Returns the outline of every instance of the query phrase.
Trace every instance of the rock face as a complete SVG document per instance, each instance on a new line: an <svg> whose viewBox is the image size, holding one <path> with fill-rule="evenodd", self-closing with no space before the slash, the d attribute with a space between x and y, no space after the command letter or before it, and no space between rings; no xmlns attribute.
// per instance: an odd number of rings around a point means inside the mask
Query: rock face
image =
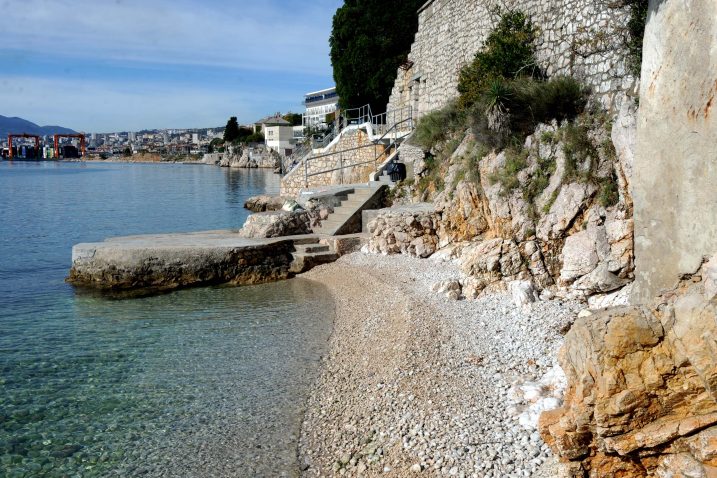
<svg viewBox="0 0 717 478"><path fill-rule="evenodd" d="M438 237L436 232L437 224L436 215L431 204L418 204L414 205L383 209L378 213L377 217L369 222L368 230L371 235L368 245L369 252L389 254L403 253L424 258L431 256L437 249Z"/></svg>
<svg viewBox="0 0 717 478"><path fill-rule="evenodd" d="M711 109L715 106L717 67L713 53L716 43L714 32L717 27L717 3L694 0L664 0L650 2L645 35L638 118L637 151L634 164L636 180L632 184L635 208L636 287L634 297L636 301L648 301L662 290L672 288L676 279L682 274L695 272L705 254L717 250L717 216L714 211L717 200L717 165L713 148L717 141L717 117Z"/></svg>
<svg viewBox="0 0 717 478"><path fill-rule="evenodd" d="M716 255L694 275L683 279L676 289L664 294L650 307L637 306L608 309L578 319L566 336L559 360L569 382L563 407L544 413L540 420L540 430L544 439L565 463L565 475L573 477L599 477L614 476L629 477L656 476L661 478L717 476L717 301L715 276L717 261Z"/></svg>
<svg viewBox="0 0 717 478"><path fill-rule="evenodd" d="M630 169L633 143L625 139L619 152L613 156L596 147L592 161L577 165L582 175L566 175L567 161L562 130L557 124L539 126L535 133L527 138L524 147L524 167L516 173L512 183L500 178L508 162L513 161L506 152L490 153L484 157L470 161L472 135L468 133L450 158L445 181L448 187L435 198L439 249L462 244L457 256L465 272L476 279L473 284L478 290L502 281L528 280L539 290L555 285L561 295L581 297L610 294L628 284L633 278L633 221L631 217L632 204L628 184L620 191L619 176ZM611 184L621 196L615 205L603 206L600 195L605 184ZM608 133L602 126L589 131L595 144L609 143ZM624 124L633 124L628 117L630 109L626 107L617 137L631 136ZM478 172L471 172L468 167L478 168ZM474 179L460 179L472 174Z"/></svg>

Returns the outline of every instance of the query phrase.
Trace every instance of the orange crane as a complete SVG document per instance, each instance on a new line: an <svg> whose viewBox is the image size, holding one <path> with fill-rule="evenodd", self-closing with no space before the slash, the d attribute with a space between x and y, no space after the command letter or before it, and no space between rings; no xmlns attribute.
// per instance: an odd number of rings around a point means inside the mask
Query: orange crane
<svg viewBox="0 0 717 478"><path fill-rule="evenodd" d="M54 150L55 158L59 158L59 138L79 138L80 144L81 156L84 157L86 156L85 135L83 134L54 134Z"/></svg>
<svg viewBox="0 0 717 478"><path fill-rule="evenodd" d="M14 134L10 133L12 134L8 134L9 159L13 159L13 138L35 138L35 148L36 158L40 153L39 148L40 140L40 136L31 134L24 133L18 134Z"/></svg>

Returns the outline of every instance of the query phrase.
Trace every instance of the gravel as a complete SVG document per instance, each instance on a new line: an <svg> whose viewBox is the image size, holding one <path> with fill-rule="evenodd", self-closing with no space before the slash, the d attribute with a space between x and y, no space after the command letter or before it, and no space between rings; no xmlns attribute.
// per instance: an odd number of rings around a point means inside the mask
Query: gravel
<svg viewBox="0 0 717 478"><path fill-rule="evenodd" d="M355 253L304 274L306 278L324 283L335 299L336 318L327 356L322 359L321 373L308 402L299 445L299 459L304 477L329 475L499 477L554 476L554 460L535 429L518 423L522 405L512 398L511 388L517 383L536 382L552 368L562 339L561 332L583 306L575 302L560 300L541 301L519 309L507 293L493 293L472 301L452 299L431 290L437 282L463 278L456 265L401 255L387 256Z"/></svg>

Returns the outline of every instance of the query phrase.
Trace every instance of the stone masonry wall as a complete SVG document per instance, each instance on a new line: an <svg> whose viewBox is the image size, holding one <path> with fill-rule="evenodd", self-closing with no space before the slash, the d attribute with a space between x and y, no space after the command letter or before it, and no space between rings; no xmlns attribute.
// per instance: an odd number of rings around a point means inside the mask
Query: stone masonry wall
<svg viewBox="0 0 717 478"><path fill-rule="evenodd" d="M635 79L628 71L625 60L626 53L623 40L629 15L629 7L617 7L615 2L596 0L506 0L500 4L528 13L539 30L537 49L538 60L549 76L566 75L576 77L592 88L593 92L607 108L619 109L623 92L634 89ZM432 0L419 10L419 27L408 58L414 64L407 70L399 68L387 109L412 105L418 116L443 106L458 95L456 88L460 69L470 62L499 18L490 12L496 1L487 0Z"/></svg>
<svg viewBox="0 0 717 478"><path fill-rule="evenodd" d="M309 174L349 165L356 164L357 166L308 177L308 187L313 188L323 186L367 182L371 173L375 170L374 160L378 155L378 165L382 162L383 145L368 146L373 144L368 135L363 129L350 129L343 132L338 142L324 153L312 155L307 164ZM306 188L304 163L300 165L281 179L281 196L296 196L301 190ZM366 146L362 148L347 152L338 153L355 147ZM337 153L332 155L322 156L328 153Z"/></svg>

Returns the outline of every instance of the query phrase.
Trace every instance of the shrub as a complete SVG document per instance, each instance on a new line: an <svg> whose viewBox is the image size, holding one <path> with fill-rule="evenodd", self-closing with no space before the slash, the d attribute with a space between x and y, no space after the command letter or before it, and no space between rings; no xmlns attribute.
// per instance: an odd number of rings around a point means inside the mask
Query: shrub
<svg viewBox="0 0 717 478"><path fill-rule="evenodd" d="M455 103L451 103L441 109L433 111L423 116L419 121L413 136L413 142L426 150L430 150L438 143L445 140L450 134L465 127L465 116L464 112L460 111Z"/></svg>
<svg viewBox="0 0 717 478"><path fill-rule="evenodd" d="M515 10L510 10L503 12L495 29L488 36L482 48L476 55L473 61L461 70L459 77L458 90L461 95L460 102L463 107L468 107L478 101L489 84L496 79L512 79L522 76L532 76L539 77L543 75L537 66L534 43L536 36L536 30L528 16L522 12Z"/></svg>
<svg viewBox="0 0 717 478"><path fill-rule="evenodd" d="M617 180L614 174L613 174L608 177L601 180L599 184L598 200L601 205L606 208L617 204L619 200L619 196Z"/></svg>
<svg viewBox="0 0 717 478"><path fill-rule="evenodd" d="M560 121L573 119L584 110L587 103L588 90L575 79L568 77L557 77L547 81L525 78L513 80L494 80L471 110L471 126L476 137L493 147L502 147L511 142L522 143L527 135L531 134L539 123L548 123L554 119Z"/></svg>

